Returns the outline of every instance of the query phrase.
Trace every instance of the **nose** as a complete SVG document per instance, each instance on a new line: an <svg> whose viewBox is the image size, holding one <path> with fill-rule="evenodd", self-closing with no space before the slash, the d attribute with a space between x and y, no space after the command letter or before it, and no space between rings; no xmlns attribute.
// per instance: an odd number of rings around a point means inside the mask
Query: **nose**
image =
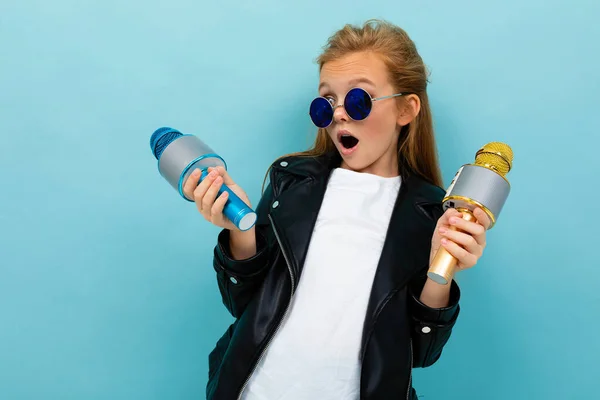
<svg viewBox="0 0 600 400"><path fill-rule="evenodd" d="M336 105L334 108L333 120L337 123L342 122L347 122L348 120L348 116L342 104L339 105Z"/></svg>

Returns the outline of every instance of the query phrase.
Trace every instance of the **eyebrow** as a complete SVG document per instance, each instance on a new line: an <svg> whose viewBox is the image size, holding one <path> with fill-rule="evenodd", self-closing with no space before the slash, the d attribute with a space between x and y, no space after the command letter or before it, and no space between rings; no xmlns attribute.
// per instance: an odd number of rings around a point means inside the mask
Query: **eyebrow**
<svg viewBox="0 0 600 400"><path fill-rule="evenodd" d="M365 83L369 84L373 86L376 86L372 81L367 78L363 77L359 77L361 78L356 78L351 80L348 82L350 86L353 86L358 83ZM322 82L319 86L318 90L319 89L320 90L324 87L328 87L328 85L326 82Z"/></svg>

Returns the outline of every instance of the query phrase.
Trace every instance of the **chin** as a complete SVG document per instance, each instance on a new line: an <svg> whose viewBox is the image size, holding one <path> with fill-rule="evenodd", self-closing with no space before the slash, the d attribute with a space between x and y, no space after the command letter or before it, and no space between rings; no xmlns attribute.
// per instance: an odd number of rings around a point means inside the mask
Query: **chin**
<svg viewBox="0 0 600 400"><path fill-rule="evenodd" d="M341 154L342 160L342 166L346 168L354 171L361 172L369 167L372 163L353 157L343 156L345 155Z"/></svg>

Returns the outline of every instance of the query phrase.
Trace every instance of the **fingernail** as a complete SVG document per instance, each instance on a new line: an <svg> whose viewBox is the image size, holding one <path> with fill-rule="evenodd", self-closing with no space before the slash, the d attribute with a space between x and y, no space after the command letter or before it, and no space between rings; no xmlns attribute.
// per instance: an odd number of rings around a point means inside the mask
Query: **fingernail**
<svg viewBox="0 0 600 400"><path fill-rule="evenodd" d="M454 224L459 220L455 217L451 217L453 218L450 218L449 222L452 224Z"/></svg>
<svg viewBox="0 0 600 400"><path fill-rule="evenodd" d="M447 231L447 229L445 228L440 228L439 231L441 234L445 234Z"/></svg>
<svg viewBox="0 0 600 400"><path fill-rule="evenodd" d="M448 243L447 238L446 240L445 238L441 240L441 243L445 245Z"/></svg>
<svg viewBox="0 0 600 400"><path fill-rule="evenodd" d="M217 172L216 170L212 170L210 173L210 176L213 177L217 176Z"/></svg>

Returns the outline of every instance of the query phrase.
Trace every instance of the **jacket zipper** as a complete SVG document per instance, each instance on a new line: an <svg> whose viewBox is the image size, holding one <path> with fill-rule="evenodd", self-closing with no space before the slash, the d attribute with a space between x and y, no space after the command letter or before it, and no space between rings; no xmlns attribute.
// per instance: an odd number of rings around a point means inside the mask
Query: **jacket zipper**
<svg viewBox="0 0 600 400"><path fill-rule="evenodd" d="M271 215L268 215L269 219L284 258L290 275L291 283L291 289L290 298L287 305L283 318L280 320L274 333L269 339L260 356L256 363L254 365L250 373L246 379L238 395L238 400L240 400L243 393L256 367L262 359L274 336L275 337L279 330L283 321L286 319L289 311L291 302L295 289L295 282L289 259L287 255L284 250L280 237L276 229L273 221Z"/></svg>
<svg viewBox="0 0 600 400"><path fill-rule="evenodd" d="M412 379L413 359L413 348L412 337L410 340L410 352L411 364L409 372L410 373L409 377L409 381L408 385L407 390L406 400L410 400L409 398L411 390L412 383Z"/></svg>

